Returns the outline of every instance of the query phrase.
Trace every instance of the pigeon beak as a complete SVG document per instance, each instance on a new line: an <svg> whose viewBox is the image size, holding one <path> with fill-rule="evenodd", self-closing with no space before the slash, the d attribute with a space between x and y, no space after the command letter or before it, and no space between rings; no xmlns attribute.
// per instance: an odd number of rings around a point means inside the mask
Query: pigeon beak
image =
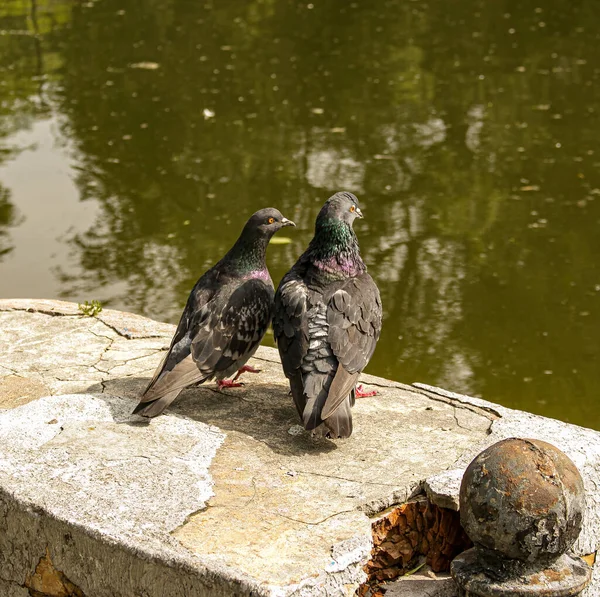
<svg viewBox="0 0 600 597"><path fill-rule="evenodd" d="M281 221L282 225L285 226L296 226L294 222L284 217L283 217Z"/></svg>
<svg viewBox="0 0 600 597"><path fill-rule="evenodd" d="M360 208L356 207L355 213L357 217L362 218L364 218L364 216Z"/></svg>

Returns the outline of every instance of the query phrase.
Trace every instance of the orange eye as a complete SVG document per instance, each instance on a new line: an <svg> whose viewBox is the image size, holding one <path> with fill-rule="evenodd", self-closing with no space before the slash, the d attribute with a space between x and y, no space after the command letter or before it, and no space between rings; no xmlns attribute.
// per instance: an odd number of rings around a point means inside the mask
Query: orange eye
<svg viewBox="0 0 600 597"><path fill-rule="evenodd" d="M273 224L275 220L273 219L275 218L271 217L268 220L268 224Z"/></svg>
<svg viewBox="0 0 600 597"><path fill-rule="evenodd" d="M350 212L355 212L356 210L356 206L354 205L353 204L350 208Z"/></svg>

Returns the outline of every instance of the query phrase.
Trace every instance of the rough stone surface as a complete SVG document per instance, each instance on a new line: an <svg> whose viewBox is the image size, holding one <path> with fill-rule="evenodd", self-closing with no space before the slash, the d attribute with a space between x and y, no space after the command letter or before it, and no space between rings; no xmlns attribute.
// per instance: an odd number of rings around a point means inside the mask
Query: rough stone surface
<svg viewBox="0 0 600 597"><path fill-rule="evenodd" d="M564 423L556 420L506 408L480 399L458 394L423 384L415 384L416 388L434 399L445 401L463 407L472 407L491 414L496 417L490 427L489 433L473 444L464 452L455 464L456 470L463 472L472 460L484 449L501 440L513 437L524 437L537 439L548 442L563 451L576 465L583 479L586 501L582 532L573 547L573 552L580 556L586 556L597 552L600 541L600 433L590 429ZM596 557L591 585L582 592L582 597L600 597L600 574L598 562ZM451 484L444 499L458 499L457 485Z"/></svg>
<svg viewBox="0 0 600 597"><path fill-rule="evenodd" d="M0 486L9 488L14 497L28 499L42 508L51 508L54 515L94 529L101 529L108 537L154 543L160 542L166 533L184 523L188 515L204 507L212 492L208 468L225 435L215 428L166 416L153 423L151 433L142 426L124 423L129 404L109 396L75 394L46 397L21 407L0 412L0 457L3 465L0 471Z"/></svg>
<svg viewBox="0 0 600 597"><path fill-rule="evenodd" d="M50 390L44 383L17 375L6 375L0 378L0 409L5 409L17 407L49 394Z"/></svg>
<svg viewBox="0 0 600 597"><path fill-rule="evenodd" d="M446 508L457 511L459 510L459 500L458 500L461 483L464 471L461 469L451 469L427 478L423 483L423 488L429 500L440 507Z"/></svg>
<svg viewBox="0 0 600 597"><path fill-rule="evenodd" d="M521 574L497 574L494 568L494 574L487 575L490 571L489 565L482 565L479 551L474 548L462 553L452 561L451 574L459 587L458 596L464 597L576 597L589 585L591 571L588 565L579 558L564 554L559 558L546 567L538 571L525 572Z"/></svg>
<svg viewBox="0 0 600 597"><path fill-rule="evenodd" d="M472 444L484 438L494 417L485 411L436 401L407 386L364 375L362 382L378 390L378 397L357 401L354 436L345 441L315 440L298 428L296 413L274 349L261 348L251 364L262 369L262 374L245 376L247 387L218 393L213 385L185 391L167 414L148 422L129 415L139 394L167 348L174 327L115 311L104 311L97 317L84 317L69 303L30 301L0 301L0 381L2 407L0 421L0 580L22 586L47 552L55 568L88 597L199 595L334 596L351 595L362 581L372 545L370 515L407 499L424 479L453 465Z"/></svg>
<svg viewBox="0 0 600 597"><path fill-rule="evenodd" d="M434 573L430 570L422 570L412 575L404 577L401 581L394 582L386 586L386 590L385 597L457 597L457 588L452 578L449 574L441 573Z"/></svg>
<svg viewBox="0 0 600 597"><path fill-rule="evenodd" d="M12 582L5 581L0 578L0 594L3 597L31 597L28 589L23 586L17 584Z"/></svg>

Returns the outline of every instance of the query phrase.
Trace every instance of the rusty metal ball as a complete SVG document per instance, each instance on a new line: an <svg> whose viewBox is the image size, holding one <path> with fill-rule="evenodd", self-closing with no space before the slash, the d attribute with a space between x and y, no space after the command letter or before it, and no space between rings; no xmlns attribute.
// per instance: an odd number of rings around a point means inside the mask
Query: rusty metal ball
<svg viewBox="0 0 600 597"><path fill-rule="evenodd" d="M539 440L511 438L496 443L479 454L468 467L462 480L460 492L460 521L467 534L484 556L502 557L537 564L554 561L571 547L581 531L585 500L583 482L579 472L571 460L562 452L550 444Z"/></svg>

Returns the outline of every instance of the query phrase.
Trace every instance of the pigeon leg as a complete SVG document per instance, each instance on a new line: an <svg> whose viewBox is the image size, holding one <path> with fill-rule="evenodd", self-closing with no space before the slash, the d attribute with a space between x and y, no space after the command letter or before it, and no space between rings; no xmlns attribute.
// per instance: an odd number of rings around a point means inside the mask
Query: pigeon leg
<svg viewBox="0 0 600 597"><path fill-rule="evenodd" d="M245 372L254 373L259 373L263 370L250 366L246 365L244 365L238 372L236 377L240 375Z"/></svg>
<svg viewBox="0 0 600 597"><path fill-rule="evenodd" d="M232 380L217 380L218 389L220 390L223 388L241 387L245 384L237 381L241 374L247 372L256 373L260 373L262 370L246 365L240 368L235 376Z"/></svg>
<svg viewBox="0 0 600 597"><path fill-rule="evenodd" d="M377 391L365 391L362 384L358 386L357 385L355 392L355 397L358 398L372 397L377 395Z"/></svg>
<svg viewBox="0 0 600 597"><path fill-rule="evenodd" d="M246 372L253 373L260 373L262 369L258 369L251 366L245 365L243 367L239 369L236 375L233 379L232 381L235 382L241 375L242 374Z"/></svg>
<svg viewBox="0 0 600 597"><path fill-rule="evenodd" d="M244 384L240 382L236 382L234 377L234 379L232 380L218 380L217 382L218 390L222 390L224 388L243 387Z"/></svg>

